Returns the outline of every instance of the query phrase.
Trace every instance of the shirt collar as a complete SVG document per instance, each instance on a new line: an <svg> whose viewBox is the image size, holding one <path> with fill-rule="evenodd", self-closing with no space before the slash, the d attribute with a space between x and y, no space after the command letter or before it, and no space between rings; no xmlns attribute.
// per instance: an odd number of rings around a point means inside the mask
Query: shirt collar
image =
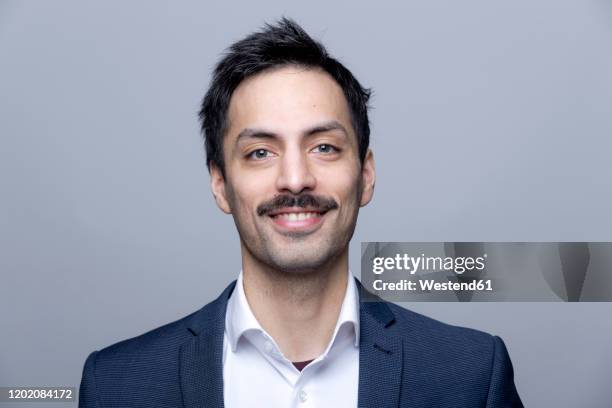
<svg viewBox="0 0 612 408"><path fill-rule="evenodd" d="M243 284L243 271L241 270L237 279L235 288L228 301L225 323L226 331L231 349L236 352L239 339L248 331L256 331L264 333L269 337L267 333L261 326L253 314L245 294ZM356 284L353 276L349 269L347 287L339 315L331 341L325 353L327 353L333 344L339 329L343 326L348 325L352 326L354 338L354 346L358 348L360 335L359 308L359 297Z"/></svg>

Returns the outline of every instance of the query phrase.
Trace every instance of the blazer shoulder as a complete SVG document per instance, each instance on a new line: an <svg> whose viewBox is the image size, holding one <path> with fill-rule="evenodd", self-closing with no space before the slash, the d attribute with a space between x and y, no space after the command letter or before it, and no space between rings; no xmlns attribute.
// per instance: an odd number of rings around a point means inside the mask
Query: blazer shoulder
<svg viewBox="0 0 612 408"><path fill-rule="evenodd" d="M503 341L499 337L477 330L447 324L391 303L385 302L394 318L385 325L390 337L402 339L402 363L411 369L404 371L403 384L411 389L419 389L422 393L421 397L429 401L435 401L435 406L503 406L522 407L513 379L513 367Z"/></svg>
<svg viewBox="0 0 612 408"><path fill-rule="evenodd" d="M478 394L481 399L487 399L487 393L494 395L499 386L514 390L512 395L516 394L513 382L512 365L503 341L498 337L478 330L447 324L393 304L388 304L395 317L395 322L389 328L395 331L394 335L403 338L405 362L413 367L420 374L420 378L414 381L435 380L445 384L448 389L464 390L468 389Z"/></svg>
<svg viewBox="0 0 612 408"><path fill-rule="evenodd" d="M151 330L137 336L113 344L102 349L97 352L97 361L103 360L128 354L135 354L167 352L178 347L201 332L211 330L224 324L225 308L229 294L233 288L235 282L231 283L218 298L207 304L200 309L184 317Z"/></svg>
<svg viewBox="0 0 612 408"><path fill-rule="evenodd" d="M395 317L398 334L412 337L416 336L425 340L434 341L440 346L446 345L450 347L455 351L462 348L475 349L479 351L486 351L491 355L495 347L496 336L490 334L482 331L470 328L452 325L404 308L398 305L391 303L387 303Z"/></svg>
<svg viewBox="0 0 612 408"><path fill-rule="evenodd" d="M180 343L182 339L189 339L188 332L189 323L199 311L197 311L188 315L173 322L168 323L139 335L115 343L103 348L97 352L98 359L120 354L128 354L136 352L141 352L150 348L154 348L170 343Z"/></svg>
<svg viewBox="0 0 612 408"><path fill-rule="evenodd" d="M180 351L183 346L193 344L198 335L222 338L227 298L233 287L231 284L219 297L199 310L173 322L164 325L140 335L114 344L90 354L85 364L81 381L80 406L86 407L101 406L181 406L182 396L180 386Z"/></svg>

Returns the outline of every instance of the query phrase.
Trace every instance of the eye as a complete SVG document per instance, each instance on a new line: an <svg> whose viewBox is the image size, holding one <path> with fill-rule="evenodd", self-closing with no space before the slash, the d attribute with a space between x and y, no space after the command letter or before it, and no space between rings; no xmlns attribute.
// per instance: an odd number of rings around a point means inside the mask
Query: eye
<svg viewBox="0 0 612 408"><path fill-rule="evenodd" d="M260 160L264 159L270 156L270 152L268 150L264 149L257 149L247 154L247 158L249 159Z"/></svg>
<svg viewBox="0 0 612 408"><path fill-rule="evenodd" d="M314 148L313 150L317 151L317 149L319 153L323 153L327 154L335 152L339 151L338 150L337 148L329 144L321 144Z"/></svg>

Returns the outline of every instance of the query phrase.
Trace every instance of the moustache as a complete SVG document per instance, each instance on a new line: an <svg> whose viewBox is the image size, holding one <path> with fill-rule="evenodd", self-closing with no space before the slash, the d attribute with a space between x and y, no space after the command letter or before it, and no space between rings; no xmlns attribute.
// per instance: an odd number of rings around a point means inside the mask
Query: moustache
<svg viewBox="0 0 612 408"><path fill-rule="evenodd" d="M316 212L326 212L330 210L338 208L338 204L334 199L308 194L304 194L299 196L283 195L277 195L271 200L262 204L257 207L257 215L262 216L287 207L293 207L308 208Z"/></svg>

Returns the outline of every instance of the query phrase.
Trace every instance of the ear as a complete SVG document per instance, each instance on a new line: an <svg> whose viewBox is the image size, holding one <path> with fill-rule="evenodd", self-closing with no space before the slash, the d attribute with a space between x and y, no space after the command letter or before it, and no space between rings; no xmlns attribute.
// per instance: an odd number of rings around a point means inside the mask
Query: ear
<svg viewBox="0 0 612 408"><path fill-rule="evenodd" d="M217 205L223 212L227 214L231 214L231 208L227 199L225 184L225 180L223 175L221 171L215 164L211 163L210 167L211 181L211 189Z"/></svg>
<svg viewBox="0 0 612 408"><path fill-rule="evenodd" d="M361 169L362 187L360 206L364 206L368 204L371 200L373 196L375 183L375 167L374 163L373 152L369 149L368 149Z"/></svg>

